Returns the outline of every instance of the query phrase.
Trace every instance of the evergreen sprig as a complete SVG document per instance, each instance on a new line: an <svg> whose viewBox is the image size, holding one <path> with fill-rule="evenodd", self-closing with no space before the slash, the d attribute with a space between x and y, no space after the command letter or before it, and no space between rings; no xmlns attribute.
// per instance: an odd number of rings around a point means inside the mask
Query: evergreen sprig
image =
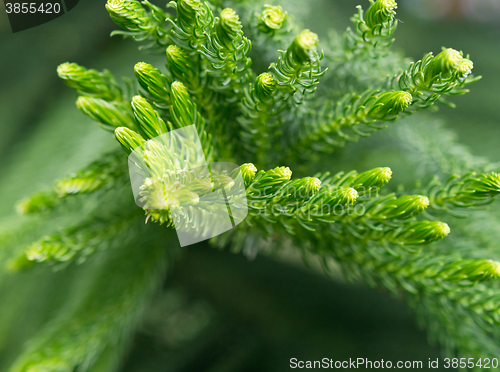
<svg viewBox="0 0 500 372"><path fill-rule="evenodd" d="M272 71L260 74L255 81L246 91L245 97L240 106L243 114L239 121L244 130L239 134L246 146L247 151L258 156L257 163L265 166L269 160L265 159L271 144L275 142L282 133L293 131L296 126L294 122L296 118L301 116L306 102L311 100L321 77L327 72L321 68L320 61L323 57L323 53L318 53L318 35L306 29L294 38L286 51L280 51L281 55L276 63L272 63L269 68ZM289 144L284 142L281 147L285 147Z"/></svg>
<svg viewBox="0 0 500 372"><path fill-rule="evenodd" d="M436 102L447 103L442 96L449 96L465 94L469 91L464 87L480 79L482 77L473 77L471 74L473 67L473 62L463 55L463 53L451 48L443 48L442 52L435 56L431 53L426 54L423 59L411 64L408 69L388 80L387 85L389 87L406 91L410 93L416 98L411 109L412 112L420 109L429 107ZM449 105L454 106L450 102Z"/></svg>
<svg viewBox="0 0 500 372"><path fill-rule="evenodd" d="M395 31L398 23L395 17L397 6L396 0L370 0L371 5L364 14L362 7L358 6L358 13L351 18L354 29L348 28L345 34L345 51L353 55L367 53L373 58L381 57L381 53L387 53L387 48L395 40L391 38Z"/></svg>
<svg viewBox="0 0 500 372"><path fill-rule="evenodd" d="M141 2L137 1L123 0L107 0L106 8L112 20L124 30L113 31L112 35L121 35L125 37L132 37L135 41L148 42L141 47L143 49L159 49L167 46L169 42L168 37L170 29L165 21L171 16L159 7L146 0ZM147 8L143 7L143 3Z"/></svg>
<svg viewBox="0 0 500 372"><path fill-rule="evenodd" d="M369 90L360 95L349 93L337 102L328 100L315 110L308 113L300 130L297 142L293 145L297 148L308 147L316 151L331 151L336 147L343 147L347 141L352 142L356 141L361 137L366 137L375 131L385 129L388 122L393 121L412 104L413 98L410 93L403 91L388 91L381 93L376 90Z"/></svg>
<svg viewBox="0 0 500 372"><path fill-rule="evenodd" d="M96 218L92 218L89 222L67 229L60 233L45 237L31 244L26 248L23 256L19 257L16 261L11 263L11 268L23 268L38 263L45 263L55 265L59 268L67 266L71 262L75 261L80 264L84 262L88 257L97 251L106 249L113 243L113 239L118 235L124 235L128 229L132 228L133 219L125 219L121 218L113 220L109 220Z"/></svg>
<svg viewBox="0 0 500 372"><path fill-rule="evenodd" d="M32 214L44 211L49 211L53 209L68 197L83 194L89 194L102 189L110 190L119 183L126 180L126 159L121 152L115 151L104 156L102 160L98 160L85 167L74 175L70 175L55 182L55 186L53 190L46 192L40 192L30 197L20 201L17 205L17 211L21 214Z"/></svg>
<svg viewBox="0 0 500 372"><path fill-rule="evenodd" d="M206 72L212 79L211 88L217 91L230 92L233 100L236 100L241 94L242 88L252 76L250 68L251 60L248 56L251 49L251 43L247 38L243 36L242 26L238 16L234 10L229 7L221 11L219 17L215 18L212 33L207 36L206 44L202 46L201 53L206 58L210 65Z"/></svg>
<svg viewBox="0 0 500 372"><path fill-rule="evenodd" d="M68 63L70 62L58 65L57 72L60 78L70 87L76 90L79 94L90 97L99 98L108 101L122 101L123 97L122 91L113 75L107 70L100 72L92 69L88 69L75 63Z"/></svg>
<svg viewBox="0 0 500 372"><path fill-rule="evenodd" d="M490 204L494 201L496 196L500 193L500 176L493 172L489 174L481 174L469 173L463 176L454 175L449 178L446 183L442 184L439 182L437 177L433 178L428 187L430 198L431 209L438 213L445 212L457 217L464 217L465 208L478 207Z"/></svg>
<svg viewBox="0 0 500 372"><path fill-rule="evenodd" d="M30 370L70 371L76 368L89 369L109 346L118 346L124 339L129 337L143 309L160 283L160 279L164 274L168 266L169 255L161 244L156 245L152 244L150 249L146 251L137 248L136 244L129 245L125 244L118 248L111 250L99 260L100 264L93 264L93 275L87 275L88 279L81 279L76 283L80 290L68 295L68 299L57 315L41 329L34 336L11 368L11 371L20 372ZM139 230L132 235L131 243L139 243L138 234ZM153 243L148 236L148 243Z"/></svg>

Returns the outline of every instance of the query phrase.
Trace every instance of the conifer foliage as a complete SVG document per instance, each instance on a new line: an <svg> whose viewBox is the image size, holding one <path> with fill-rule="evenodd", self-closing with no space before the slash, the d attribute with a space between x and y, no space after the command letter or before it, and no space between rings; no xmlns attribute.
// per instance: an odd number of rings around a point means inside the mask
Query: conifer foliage
<svg viewBox="0 0 500 372"><path fill-rule="evenodd" d="M59 270L80 270L94 255L108 254L107 259L88 269L95 271L92 282L78 284L87 287L87 297L74 299L32 338L11 367L12 372L59 371L86 371L123 350L145 303L161 282L177 248L172 210L180 200L196 202L200 196L212 191L218 182L233 185L231 173L205 180L187 191L162 189L161 182L168 176L162 168L141 186L142 210L131 201L126 157L137 148L147 149L150 164L160 164L150 140L174 130L195 124L207 160L242 164L239 169L245 184L249 213L245 221L230 231L212 239L210 244L240 252L271 251L292 247L308 258L319 258L328 272L340 267L348 280L365 280L369 285L384 288L407 302L416 312L432 338L437 339L449 355L477 358L500 351L500 314L498 310L500 265L498 253L460 249L462 240L477 244L477 233L458 218L477 218L475 210L493 202L500 191L500 175L488 164L454 159L463 166L451 167L455 143L445 141L426 146L434 140L408 124L399 131L398 145L421 155L443 148L442 153L429 157L427 171L414 189L391 187L392 170L386 167L332 174L326 168L316 175L302 172L311 164L376 131L400 124L393 122L440 104L450 104L449 98L469 91L465 88L479 78L472 76L473 62L461 52L448 48L411 63L390 49L398 25L395 0L371 0L366 12L360 5L344 35L333 34L324 42L292 18L293 10L253 1L225 1L173 0L164 8L133 0L107 0L106 9L120 30L113 33L139 41L142 49L165 55L165 67L138 62L133 69L137 83L131 97L111 72L88 69L75 63L63 63L56 69L61 79L79 95L75 106L115 137L120 146L75 174L55 182L54 190L40 192L18 203L18 213L52 218L87 204L79 222L37 238L12 252L5 266L12 271L30 270L39 265L50 265ZM140 251L134 250L134 242L154 240L168 229L171 245L143 245ZM202 230L212 211L199 210L190 217L189 223ZM165 198L168 208L154 209L154 198ZM13 246L9 237L0 239L5 248ZM266 71L254 69L272 58ZM228 191L229 201L238 205L238 199ZM99 291L104 280L107 289Z"/></svg>

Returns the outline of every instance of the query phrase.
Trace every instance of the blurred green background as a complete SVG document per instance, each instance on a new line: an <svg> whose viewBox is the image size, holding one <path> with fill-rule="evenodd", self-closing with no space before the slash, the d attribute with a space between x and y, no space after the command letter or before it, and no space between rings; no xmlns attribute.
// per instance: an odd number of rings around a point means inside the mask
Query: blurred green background
<svg viewBox="0 0 500 372"><path fill-rule="evenodd" d="M274 258L260 256L251 262L245 257L211 249L205 243L186 248L184 256L151 306L134 340L123 371L288 371L290 358L312 360L326 357L339 360L361 357L373 360L426 360L438 358L439 349L427 343L425 333L418 328L414 315L403 303L380 291L328 279L315 269L304 268L297 257L284 255ZM144 60L161 68L164 57L141 53L132 41L108 36L115 27L104 8L104 1L80 0L80 4L66 15L49 23L16 34L12 34L2 3L0 11L0 225L5 229L17 222L14 206L16 201L38 190L50 187L54 179L75 171L116 144L114 138L78 111L74 104L76 96L57 79L56 65L68 61L98 69L108 68L117 76L132 76L134 63ZM398 17L401 21L394 46L416 60L429 51L439 52L442 46L463 50L475 63L474 73L484 75L482 80L473 86L470 94L454 99L457 109L442 108L435 115L446 120L447 126L456 130L459 140L471 148L475 154L487 156L493 161L499 161L500 107L497 90L500 85L500 17L496 1L434 0L409 0L400 2ZM301 1L291 0L284 5L290 13L301 19L308 28L324 37L329 29L345 30L358 2L366 7L368 0L307 0L307 8ZM389 151L380 149L363 163L366 168L379 166L402 167ZM366 141L375 141L381 132Z"/></svg>

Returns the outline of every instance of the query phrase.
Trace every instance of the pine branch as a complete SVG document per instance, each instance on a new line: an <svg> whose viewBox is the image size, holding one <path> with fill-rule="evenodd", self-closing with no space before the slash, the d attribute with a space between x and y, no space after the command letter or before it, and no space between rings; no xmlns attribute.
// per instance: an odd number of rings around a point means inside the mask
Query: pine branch
<svg viewBox="0 0 500 372"><path fill-rule="evenodd" d="M270 69L272 73L264 73L258 76L254 84L247 88L245 98L240 107L243 113L240 123L243 130L240 136L246 145L246 149L252 154L258 154L257 165L267 165L268 159L263 158L269 151L271 144L275 142L281 134L285 133L285 138L290 137L294 127L293 122L305 110L302 106L308 101L312 99L320 79L326 71L321 69L320 61L323 55L317 52L318 36L308 30L303 30L291 43L286 52L282 51L277 63L271 64ZM286 143L282 143L282 148L286 148Z"/></svg>
<svg viewBox="0 0 500 372"><path fill-rule="evenodd" d="M250 4L235 4L242 19L242 23L245 28L245 32L252 41L252 55L259 57L254 59L254 71L260 71L265 70L274 61L276 61L279 55L279 50L283 49L283 45L290 45L294 38L303 28L294 16L290 14L278 5L270 5L263 2L259 5L254 2Z"/></svg>
<svg viewBox="0 0 500 372"><path fill-rule="evenodd" d="M70 372L76 369L86 370L93 365L99 355L110 345L114 345L124 338L128 338L144 306L163 278L167 263L166 251L162 244L155 244L150 230L148 234L141 237L137 236L119 249L113 250L100 259L100 265L94 265L95 273L87 283L82 283L78 291L72 294L67 303L53 319L34 336L10 370L16 372L31 370L45 370ZM146 244L145 249L136 249L139 241Z"/></svg>
<svg viewBox="0 0 500 372"><path fill-rule="evenodd" d="M52 265L57 269L61 269L67 267L70 263L75 262L80 265L90 256L100 251L107 249L112 246L116 246L116 238L118 235L123 243L130 235L129 231L133 230L134 224L137 224L138 220L135 214L134 218L115 217L111 220L93 216L85 223L65 230L57 234L45 237L29 245L22 256L15 258L10 265L10 269L23 269L36 263L42 263Z"/></svg>
<svg viewBox="0 0 500 372"><path fill-rule="evenodd" d="M68 197L83 194L89 194L104 189L109 190L126 177L126 159L121 152L117 151L104 156L103 160L97 160L75 174L56 181L54 189L48 192L40 192L28 198L21 201L17 204L17 211L21 214L28 214L39 213L45 211L51 211Z"/></svg>
<svg viewBox="0 0 500 372"><path fill-rule="evenodd" d="M66 62L58 66L57 71L59 76L69 87L74 89L81 95L89 97L98 98L108 101L123 101L123 93L116 80L111 73L107 70L100 72L92 69L88 69L75 63Z"/></svg>
<svg viewBox="0 0 500 372"><path fill-rule="evenodd" d="M388 48L393 42L392 36L395 31L397 26L396 13L397 5L394 0L370 0L371 5L364 15L362 6L357 6L358 14L354 15L351 19L354 29L348 28L344 37L344 53L349 58L362 56L372 58L378 58L382 56L386 53Z"/></svg>
<svg viewBox="0 0 500 372"><path fill-rule="evenodd" d="M332 30L329 34L329 41L325 48L325 61L330 71L325 78L325 93L332 99L338 99L347 93L358 93L374 87L380 87L386 76L392 76L403 68L402 64L407 65L402 56L390 51L389 47L394 40L392 37L397 26L395 15L397 4L393 1L371 1L371 5L365 15L362 8L358 5L358 13L351 19L354 29L348 28L342 37Z"/></svg>
<svg viewBox="0 0 500 372"><path fill-rule="evenodd" d="M325 146L315 146L313 142L319 142L326 136L328 143L334 146L343 146L346 141L357 141L360 136L367 136L374 131L386 128L383 122L397 119L398 114L402 113L411 114L419 110L431 107L437 101L446 103L441 96L463 94L469 92L462 87L478 80L475 78L469 78L473 65L469 59L463 57L463 54L452 49L446 49L434 58L430 52L422 61L412 64L408 70L394 77L386 85L386 89L397 89L393 91L388 91L377 96L378 91L368 90L362 95L348 93L337 103L327 100L315 110L309 112L308 120L303 121L309 124L301 128L299 146L308 145L319 151L325 151Z"/></svg>
<svg viewBox="0 0 500 372"><path fill-rule="evenodd" d="M77 100L76 105L81 111L92 119L98 122L103 129L113 131L116 127L123 126L133 129L138 128L132 114L132 110L116 80L109 71L98 72L92 69L87 69L74 63L64 63L59 65L57 71L60 78L70 87L74 89L81 95Z"/></svg>
<svg viewBox="0 0 500 372"><path fill-rule="evenodd" d="M222 142L217 143L218 153L230 158L233 151L228 147L230 143L221 141L223 136L235 137L234 127L231 123L233 109L237 100L233 95L241 95L242 87L251 76L249 53L251 44L242 34L241 25L235 12L229 8L224 10L220 17L215 18L207 3L202 3L198 0L189 1L182 0L169 3L177 12L177 18L171 21L173 28L172 39L178 48L172 47L167 49L167 65L170 69L173 77L177 78L188 87L203 115L212 129L213 138ZM191 81L194 71L198 77Z"/></svg>
<svg viewBox="0 0 500 372"><path fill-rule="evenodd" d="M317 48L319 40L316 34L306 29L301 32L292 42L286 51L281 51L281 56L276 63L271 64L270 69L273 73L277 81L278 89L289 107L293 107L293 103L298 104L304 102L315 90L320 78L327 72L321 69L320 62L323 57L323 52L318 53Z"/></svg>
<svg viewBox="0 0 500 372"><path fill-rule="evenodd" d="M98 122L103 129L113 132L115 128L122 126L127 128L136 129L137 125L135 121L129 104L121 102L108 102L102 99L82 96L77 99L76 105L81 111L92 119Z"/></svg>
<svg viewBox="0 0 500 372"><path fill-rule="evenodd" d="M445 184L441 184L436 176L428 186L428 192L430 196L430 208L429 213L437 213L439 214L446 213L456 217L466 217L465 212L474 207L484 206L492 203L500 192L500 176L495 172L488 174L481 174L469 173L464 176L452 175Z"/></svg>
<svg viewBox="0 0 500 372"><path fill-rule="evenodd" d="M142 89L141 94L146 99L158 110L162 113L163 118L171 105L170 94L171 94L170 87L173 81L171 81L157 69L151 65L143 62L135 64L134 70L136 78Z"/></svg>
<svg viewBox="0 0 500 372"><path fill-rule="evenodd" d="M426 54L423 59L415 63L411 63L408 69L388 80L386 84L387 88L392 89L398 89L411 93L415 98L409 113L432 106L435 102L439 102L447 104L453 107L454 105L444 100L443 96L448 96L461 95L469 92L464 87L475 82L482 77L472 77L473 62L467 58L463 58L463 53L450 48L443 48L442 52L436 56L431 53Z"/></svg>
<svg viewBox="0 0 500 372"><path fill-rule="evenodd" d="M161 50L169 44L169 40L170 28L165 20L170 19L170 15L158 7L145 0L141 2L147 7L147 11L139 1L121 0L108 0L106 6L108 12L115 23L123 29L112 32L111 36L116 35L121 35L125 37L132 37L135 41L146 42L140 49L147 50Z"/></svg>
<svg viewBox="0 0 500 372"><path fill-rule="evenodd" d="M326 175L321 179L308 177L290 182L291 172L287 167L279 167L266 172L258 172L248 184L247 195L249 209L248 226L260 229L264 235L270 236L275 233L296 236L305 241L335 241L339 243L361 247L377 242L392 255L399 255L403 252L419 252L418 246L428 244L442 239L451 231L445 223L433 221L417 221L415 217L423 212L429 205L429 199L419 195L396 198L393 194L386 196L377 196L379 188L388 182L391 172L386 168L376 169L359 174L352 172L345 175L339 174L331 178ZM255 173L256 169L251 165L241 166L242 175L251 170L250 175ZM224 240L214 242L221 245Z"/></svg>
<svg viewBox="0 0 500 372"><path fill-rule="evenodd" d="M235 102L242 93L242 88L247 85L254 73L250 70L251 60L248 56L251 49L251 43L247 38L243 36L242 26L237 15L234 10L230 8L226 8L220 13L219 17L215 18L213 29L211 34L207 36L206 43L202 45L200 52L209 62L209 68L205 71L211 78L211 83L210 88L216 91L231 95L230 101Z"/></svg>
<svg viewBox="0 0 500 372"><path fill-rule="evenodd" d="M177 16L174 20L169 19L172 29L171 39L173 43L186 50L190 50L192 55L196 55L199 49L206 38L206 33L211 27L214 21L214 17L209 5L198 0L178 0L169 2L169 6L176 10Z"/></svg>
<svg viewBox="0 0 500 372"><path fill-rule="evenodd" d="M389 91L380 93L376 90L368 90L361 95L348 93L339 101L335 103L328 100L317 106L316 110L312 110L307 114L299 131L298 138L292 149L296 151L300 148L311 148L316 151L324 152L331 151L336 147L341 147L345 145L346 141L355 142L361 137L366 137L375 131L387 128L386 122L394 121L411 105L413 98L411 94L403 91Z"/></svg>

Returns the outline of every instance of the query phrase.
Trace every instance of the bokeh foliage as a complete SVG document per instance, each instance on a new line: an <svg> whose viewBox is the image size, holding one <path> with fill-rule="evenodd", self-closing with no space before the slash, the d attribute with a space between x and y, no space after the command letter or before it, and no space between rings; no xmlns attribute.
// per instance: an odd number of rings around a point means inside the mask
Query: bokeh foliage
<svg viewBox="0 0 500 372"><path fill-rule="evenodd" d="M425 180L436 173L436 170L443 170L443 177L452 172L460 172L474 170L482 171L484 167L487 171L496 170L492 164L472 157L467 154L466 150L462 148L454 149L451 141L449 146L445 140L435 140L438 138L449 140L452 136L447 132L441 130L439 124L434 124L427 126L421 124L420 121L426 121L430 122L431 119L421 117L420 120L416 119L412 119L413 123L405 124L397 128L389 139L382 137L387 133L382 133L375 138L368 140L368 143L360 143L361 149L356 144L351 150L347 149L344 153L334 154L331 158L333 163L341 163L338 159L344 159L342 166L342 170L347 170L352 168L363 169L368 169L380 165L390 165L395 171L395 167L382 161L381 157L386 156L386 161L391 161L391 156L387 157L387 152L393 151L392 156L395 154L407 154L409 149L414 151L417 159L421 159L420 155L423 153L428 153L437 149L431 145L433 140L439 148L446 146L451 149L448 153L445 151L439 151L443 156L441 159L436 156L431 156L429 161L424 164L416 163L420 169L419 177ZM495 226L494 222L495 216L494 212L479 212L472 218L463 223L458 220L452 224L450 222L451 228L455 231L454 224L457 230L466 232L463 234L457 235L456 239L444 246L439 247L445 255L449 253L452 255L460 253L462 257L470 257L470 259L477 259L486 257L494 259L498 259L495 248L494 239ZM50 184L50 181L55 178L64 176L67 172L62 165L55 160L50 161L50 153L49 149L53 147L57 138L60 138L59 142L66 145L68 149L68 153L74 153L74 149L67 145L67 139L74 135L74 129L67 129L67 123L62 121L57 124L52 124L52 133L50 129L44 129L45 135L44 141L38 136L33 135L33 145L29 144L24 145L26 149L25 154L30 152L34 155L24 155L26 160L22 164L29 164L32 170L39 168L33 160L36 159L43 164L52 163L54 167L53 173L47 172L37 178L37 182L41 182L46 176L46 184ZM34 226L23 228L29 230L31 234L24 234L20 233L21 236L12 238L8 236L4 237L7 243L15 238L20 238L27 243L31 241L42 231L45 235L49 228L53 230L56 225L58 230L80 223L84 225L89 223L82 217L86 213L75 213L71 214L71 210L81 208L88 213L87 218L97 215L102 216L103 211L99 211L98 206L106 196L103 192L102 194L97 194L95 202L87 200L77 200L64 207L70 214L64 216L55 221L47 222L46 224L35 221L28 221ZM99 157L104 149L108 149L111 146L116 146L98 131L93 132L82 126L83 132L90 134L84 138L89 142L85 151L80 137L78 143L82 148L81 153L86 155L76 157L73 161L67 160L69 170L76 171L88 160L92 160ZM107 281L107 279L94 279L99 277L99 266L105 266L106 259L114 261L112 254L103 253L90 261L80 268L74 268L75 283L89 281L89 284L83 283L79 286L83 286L92 298L92 281ZM46 299L42 296L34 306L40 309L39 319L33 321L32 331L37 328L37 324L42 324L47 318L57 319L61 319L60 329L67 329L62 318L55 317L55 311L47 309L46 315L42 315L44 306L57 308L59 306L62 308L68 308L68 314L78 314L77 312L71 313L71 305L58 305L63 302L80 301L86 297L81 295L75 296L74 300L67 300L62 291L59 297L51 300L51 304L45 304ZM37 187L31 186L29 181L33 179L35 172L21 168L21 170L16 168L15 172L11 173L16 181L7 182L9 188L16 187L19 193L26 195L31 191L35 191ZM363 156L368 158L371 150L375 149L383 140L386 145L385 154L378 155L379 160L384 164L377 163L377 165L372 164L373 159L363 162ZM146 230L141 232L141 235L150 235L154 242L166 239L165 232L160 228L152 226L148 226ZM40 342L47 342L55 339L54 332L57 332L56 327L50 325L45 327L46 331ZM489 340L480 340L481 348L478 349L476 345L470 345L471 348L480 354L488 350L492 353L495 349L490 344L490 348L487 347ZM95 266L95 276L91 279L78 278L78 270L82 270L89 265L85 272L92 272L91 264ZM426 303L430 304L438 298L439 294L434 294L435 297L424 298L410 301L416 307ZM27 305L27 302L22 300L18 292L14 289L11 295L13 299L17 299L18 308L22 308L27 306L31 307L33 305ZM412 185L408 182L408 188L419 192L428 191L425 187ZM359 152L357 161L355 158L346 160L346 154L353 153L355 148ZM108 354L113 355L115 350L105 350L101 364L106 365L106 358ZM470 245L477 245L478 240L483 243L484 248L471 250ZM25 177L27 186L23 192L17 185L22 184L22 177ZM44 273L39 275L44 275L48 278L53 275L50 271L39 269L35 269ZM3 334L15 334L17 330L14 324L10 324L10 333L6 332ZM447 339L443 339L443 344L451 349L455 347L454 343L448 344ZM41 152L49 155L47 159L42 159L35 155ZM16 315L16 308L14 305L10 311L13 320ZM128 205L131 210L136 207L129 201L124 201L124 205ZM452 333L454 329L448 329L445 331L437 331L438 334ZM120 209L116 211L105 211L109 214L117 213L122 214L124 210ZM59 272L54 275L69 275L67 267L64 272ZM25 296L33 301L37 301L36 297L32 297L29 293ZM442 325L451 319L444 318L439 321ZM9 222L9 226L15 226L18 222L16 220ZM101 151L96 145L99 141L103 144ZM442 260L438 260L439 272L442 268ZM407 160L402 162L406 167L411 163ZM71 104L64 102L64 107L71 107ZM163 238L154 239L156 233ZM54 279L54 285L59 284L59 280ZM494 288L490 289L481 288L482 291L494 290ZM472 329L471 332L476 335L478 330ZM114 360L111 356L108 362L111 364ZM121 344L117 342L117 348L121 348ZM468 337L459 334L455 337ZM67 109L68 113L70 112L74 114L73 110ZM62 151L56 155L61 158ZM78 358L77 352L71 354ZM64 128L66 128L67 134L64 136ZM113 56L109 61L113 61L116 56ZM37 349L36 342L32 348ZM70 285L66 284L68 290L70 290ZM37 292L33 287L29 290ZM422 141L417 141L421 135ZM467 295L466 289L462 294ZM57 323L57 320L53 320L52 323ZM19 341L18 348L20 347L21 341ZM14 355L10 350L9 355ZM58 120L50 120L54 123ZM25 281L30 282L29 277ZM91 302L86 306L92 306ZM449 304L445 306L453 306L453 304ZM427 309L423 308L423 314ZM86 337L83 333L80 337ZM403 276L404 282L407 277ZM48 291L53 292L49 287ZM430 319L429 323L434 324ZM29 331L26 337L29 338ZM75 115L77 119L81 117ZM324 167L320 167L324 172ZM474 296L474 292L469 295ZM68 116L60 115L66 118ZM35 143L38 143L38 149ZM331 170L335 169L333 165ZM486 230L487 226L491 228ZM4 205L8 206L9 202ZM299 172L303 171L299 168ZM45 171L48 168L44 167ZM18 338L23 338L19 335ZM79 305L72 305L78 307ZM31 275L37 275L36 273ZM438 327L438 325L433 326Z"/></svg>

